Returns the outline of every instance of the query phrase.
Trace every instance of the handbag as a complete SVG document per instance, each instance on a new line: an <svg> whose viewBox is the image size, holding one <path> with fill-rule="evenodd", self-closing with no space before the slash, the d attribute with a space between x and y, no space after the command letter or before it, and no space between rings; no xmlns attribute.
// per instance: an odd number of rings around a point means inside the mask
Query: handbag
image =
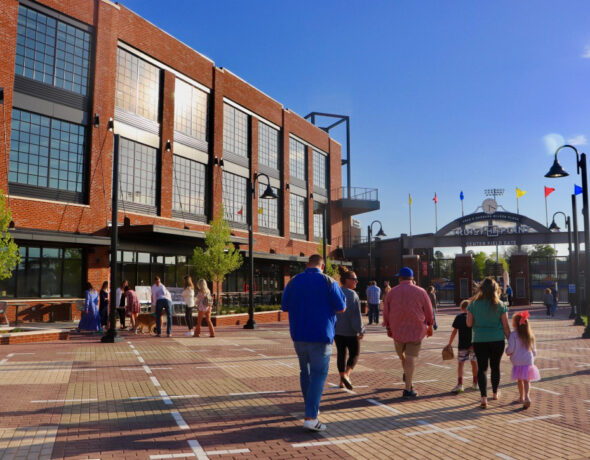
<svg viewBox="0 0 590 460"><path fill-rule="evenodd" d="M442 359L445 360L449 360L454 359L454 355L453 348L451 345L446 345L442 350Z"/></svg>

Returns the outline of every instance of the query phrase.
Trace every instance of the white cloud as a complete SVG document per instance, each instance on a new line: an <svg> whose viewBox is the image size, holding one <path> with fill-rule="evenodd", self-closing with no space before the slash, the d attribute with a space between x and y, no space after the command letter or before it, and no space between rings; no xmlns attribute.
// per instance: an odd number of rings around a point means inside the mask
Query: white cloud
<svg viewBox="0 0 590 460"><path fill-rule="evenodd" d="M586 145L587 143L587 139L585 135L581 134L579 134L567 140L567 143L576 146Z"/></svg>
<svg viewBox="0 0 590 460"><path fill-rule="evenodd" d="M543 143L545 144L546 150L548 155L553 155L557 149L559 147L565 143L563 136L557 133L550 133L543 136Z"/></svg>
<svg viewBox="0 0 590 460"><path fill-rule="evenodd" d="M583 54L581 56L582 58L586 58L586 59L590 58L590 45L586 45L588 46L585 46Z"/></svg>

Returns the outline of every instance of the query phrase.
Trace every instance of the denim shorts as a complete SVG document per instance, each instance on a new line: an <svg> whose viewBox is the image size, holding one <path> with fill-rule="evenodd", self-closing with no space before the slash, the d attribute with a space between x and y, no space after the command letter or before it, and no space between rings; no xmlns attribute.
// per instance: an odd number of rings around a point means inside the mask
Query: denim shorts
<svg viewBox="0 0 590 460"><path fill-rule="evenodd" d="M460 362L466 362L468 361L477 362L477 360L474 351L470 349L459 349L457 355L457 360Z"/></svg>

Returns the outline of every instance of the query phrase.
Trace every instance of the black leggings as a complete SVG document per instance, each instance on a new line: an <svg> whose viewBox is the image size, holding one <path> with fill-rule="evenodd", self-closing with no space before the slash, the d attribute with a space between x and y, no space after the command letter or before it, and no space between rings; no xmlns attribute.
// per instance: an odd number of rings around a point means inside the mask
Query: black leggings
<svg viewBox="0 0 590 460"><path fill-rule="evenodd" d="M345 372L347 368L353 369L358 360L360 349L360 339L356 336L346 336L336 335L335 340L337 351L337 365L339 372ZM347 348L348 350L348 361L346 358Z"/></svg>
<svg viewBox="0 0 590 460"><path fill-rule="evenodd" d="M185 310L185 317L188 329L189 329L190 332L193 328L193 307L189 307L187 306Z"/></svg>
<svg viewBox="0 0 590 460"><path fill-rule="evenodd" d="M477 359L478 367L478 373L477 378L480 391L482 397L487 397L487 377L486 373L488 368L488 360L491 368L491 378L493 393L497 393L500 380L500 362L504 351L505 343L502 339L502 341L488 342L481 342L473 343L474 351Z"/></svg>
<svg viewBox="0 0 590 460"><path fill-rule="evenodd" d="M125 319L126 315L125 308L118 307L117 309L119 316L120 322L120 326L121 328L125 328Z"/></svg>

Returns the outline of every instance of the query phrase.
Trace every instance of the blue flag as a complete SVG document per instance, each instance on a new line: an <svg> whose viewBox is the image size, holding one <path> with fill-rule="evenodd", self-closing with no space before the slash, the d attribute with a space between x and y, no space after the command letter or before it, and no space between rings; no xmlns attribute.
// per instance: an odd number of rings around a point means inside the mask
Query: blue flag
<svg viewBox="0 0 590 460"><path fill-rule="evenodd" d="M462 190L460 193L460 200L464 200L464 195Z"/></svg>
<svg viewBox="0 0 590 460"><path fill-rule="evenodd" d="M577 195L583 193L583 188L577 185L574 185L574 194Z"/></svg>

